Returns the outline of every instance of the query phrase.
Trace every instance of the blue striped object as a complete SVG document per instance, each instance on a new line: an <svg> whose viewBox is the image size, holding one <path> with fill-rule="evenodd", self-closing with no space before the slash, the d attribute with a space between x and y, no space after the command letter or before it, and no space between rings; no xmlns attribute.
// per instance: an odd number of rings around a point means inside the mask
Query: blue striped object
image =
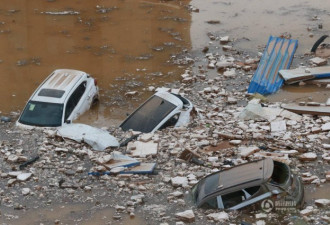
<svg viewBox="0 0 330 225"><path fill-rule="evenodd" d="M283 84L284 80L279 75L279 70L289 68L293 58L293 56L298 44L298 40L285 39L277 37L270 36L266 47L257 69L251 81L248 89L248 93L259 93L263 95L271 94L277 91Z"/></svg>

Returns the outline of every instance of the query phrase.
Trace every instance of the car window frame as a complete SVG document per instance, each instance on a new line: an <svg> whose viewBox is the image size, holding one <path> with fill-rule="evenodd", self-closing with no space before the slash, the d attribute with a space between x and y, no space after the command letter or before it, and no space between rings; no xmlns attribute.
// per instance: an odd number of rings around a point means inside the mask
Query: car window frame
<svg viewBox="0 0 330 225"><path fill-rule="evenodd" d="M67 121L75 110L77 106L81 100L83 96L86 92L87 88L87 81L85 80L81 82L72 93L68 99L68 100L66 103L64 113L64 122ZM68 114L67 112L68 108L72 103L72 106L73 104L72 109ZM83 90L79 90L82 88L83 86Z"/></svg>

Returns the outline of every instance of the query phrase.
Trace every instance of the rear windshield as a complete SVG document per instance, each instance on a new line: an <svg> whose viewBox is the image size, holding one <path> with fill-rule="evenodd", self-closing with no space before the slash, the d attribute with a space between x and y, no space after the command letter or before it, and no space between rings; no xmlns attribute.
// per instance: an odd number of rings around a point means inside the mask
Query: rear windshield
<svg viewBox="0 0 330 225"><path fill-rule="evenodd" d="M62 125L63 105L63 104L48 103L42 102L33 101L29 101L26 106L19 120L20 123L28 125L46 127L53 127L60 126Z"/></svg>
<svg viewBox="0 0 330 225"><path fill-rule="evenodd" d="M135 131L139 131L144 133L148 133L152 131L169 113L173 111L176 107L175 105L157 96L153 96L139 108L128 117L120 126L124 131L131 129Z"/></svg>

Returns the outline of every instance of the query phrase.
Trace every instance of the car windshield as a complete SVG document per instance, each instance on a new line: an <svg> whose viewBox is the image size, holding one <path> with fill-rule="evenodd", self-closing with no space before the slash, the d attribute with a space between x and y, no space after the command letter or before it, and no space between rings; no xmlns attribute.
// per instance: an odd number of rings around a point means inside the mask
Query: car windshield
<svg viewBox="0 0 330 225"><path fill-rule="evenodd" d="M218 189L219 179L219 173L215 173L205 178L198 183L192 191L192 193L194 197L194 201L198 204L203 198L212 193L217 189Z"/></svg>
<svg viewBox="0 0 330 225"><path fill-rule="evenodd" d="M19 120L19 122L23 124L36 126L47 127L52 127L61 126L62 122L63 108L63 104L59 104L42 102L33 101L29 101L26 106Z"/></svg>
<svg viewBox="0 0 330 225"><path fill-rule="evenodd" d="M135 131L139 131L145 133L152 132L155 127L170 113L177 107L175 105L157 96L153 96L139 108L126 119L120 126L124 131L131 129Z"/></svg>

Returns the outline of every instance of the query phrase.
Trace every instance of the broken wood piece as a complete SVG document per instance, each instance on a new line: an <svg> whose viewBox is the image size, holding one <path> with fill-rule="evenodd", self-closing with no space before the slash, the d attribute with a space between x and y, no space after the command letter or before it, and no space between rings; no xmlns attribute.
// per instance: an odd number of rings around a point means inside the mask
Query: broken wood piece
<svg viewBox="0 0 330 225"><path fill-rule="evenodd" d="M290 111L300 114L307 114L318 115L322 115L329 116L330 114L330 105L325 104L325 106L302 106L297 104L291 103L293 104L282 104L281 107Z"/></svg>
<svg viewBox="0 0 330 225"><path fill-rule="evenodd" d="M217 133L219 136L225 139L240 139L238 140L244 139L244 136L240 135L230 134L232 133L226 133L221 132Z"/></svg>
<svg viewBox="0 0 330 225"><path fill-rule="evenodd" d="M297 83L301 81L304 81L314 79L330 78L330 66L324 66L322 67L306 68L302 67L294 69L288 70L280 70L279 73L283 78L284 79L286 84L290 84Z"/></svg>
<svg viewBox="0 0 330 225"><path fill-rule="evenodd" d="M152 174L154 172L156 165L156 163L142 163L138 166L132 167L126 170L120 172L120 174Z"/></svg>

